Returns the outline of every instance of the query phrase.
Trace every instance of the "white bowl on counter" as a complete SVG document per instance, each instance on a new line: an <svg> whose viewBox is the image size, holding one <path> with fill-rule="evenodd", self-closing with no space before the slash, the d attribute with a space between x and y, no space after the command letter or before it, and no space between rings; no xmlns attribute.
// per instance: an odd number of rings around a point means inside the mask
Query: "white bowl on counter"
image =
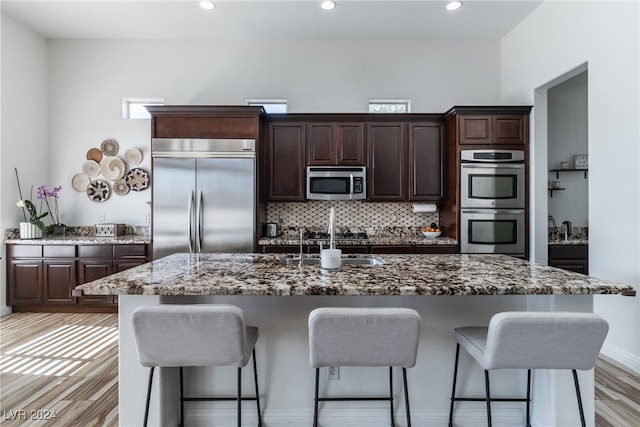
<svg viewBox="0 0 640 427"><path fill-rule="evenodd" d="M440 236L442 232L441 231L433 232L425 231L421 231L424 237L429 238L435 238Z"/></svg>

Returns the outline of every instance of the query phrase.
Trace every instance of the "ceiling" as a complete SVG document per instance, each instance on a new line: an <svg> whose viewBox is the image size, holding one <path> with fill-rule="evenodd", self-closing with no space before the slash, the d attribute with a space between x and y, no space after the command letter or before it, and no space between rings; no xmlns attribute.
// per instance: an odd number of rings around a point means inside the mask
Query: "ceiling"
<svg viewBox="0 0 640 427"><path fill-rule="evenodd" d="M84 0L63 1L1 0L2 12L48 39L214 39L231 40L324 39L366 39L407 40L478 39L499 40L536 8L543 1L509 0L488 1L478 0L465 0L462 8L452 13L445 10L446 1L410 0L336 0L338 6L330 12L320 9L320 0L215 0L216 8L210 12L199 7L199 0L176 0L106 1Z"/></svg>

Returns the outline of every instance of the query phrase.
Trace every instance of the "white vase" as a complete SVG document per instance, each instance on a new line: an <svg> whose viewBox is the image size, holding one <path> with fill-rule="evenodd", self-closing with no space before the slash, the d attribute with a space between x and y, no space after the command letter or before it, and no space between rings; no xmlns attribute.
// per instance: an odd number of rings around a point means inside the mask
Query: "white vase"
<svg viewBox="0 0 640 427"><path fill-rule="evenodd" d="M43 234L42 230L35 225L28 222L20 222L20 227L19 231L20 239L35 239L42 238Z"/></svg>

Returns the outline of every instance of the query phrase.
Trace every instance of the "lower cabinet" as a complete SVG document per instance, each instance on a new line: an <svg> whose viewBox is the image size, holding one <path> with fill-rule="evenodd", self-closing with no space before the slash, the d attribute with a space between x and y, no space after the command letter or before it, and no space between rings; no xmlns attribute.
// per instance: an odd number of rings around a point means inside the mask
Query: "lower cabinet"
<svg viewBox="0 0 640 427"><path fill-rule="evenodd" d="M566 270L584 274L588 274L588 245L548 245L548 265L554 267L561 268Z"/></svg>
<svg viewBox="0 0 640 427"><path fill-rule="evenodd" d="M13 311L42 311L53 312L57 311L72 312L79 311L117 312L117 299L114 295L73 297L71 292L77 286L144 263L150 260L149 245L144 244L58 245L35 245L7 244L7 302L13 307Z"/></svg>

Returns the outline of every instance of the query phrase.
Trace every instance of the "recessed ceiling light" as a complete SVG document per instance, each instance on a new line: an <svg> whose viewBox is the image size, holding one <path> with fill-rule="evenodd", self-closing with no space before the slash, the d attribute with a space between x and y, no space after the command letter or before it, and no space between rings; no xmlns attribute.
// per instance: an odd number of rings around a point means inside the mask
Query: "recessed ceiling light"
<svg viewBox="0 0 640 427"><path fill-rule="evenodd" d="M446 9L450 11L453 11L458 9L461 8L463 3L460 1L451 1L446 5Z"/></svg>
<svg viewBox="0 0 640 427"><path fill-rule="evenodd" d="M331 10L335 8L336 7L336 3L334 1L330 0L326 0L321 3L321 7L325 10Z"/></svg>
<svg viewBox="0 0 640 427"><path fill-rule="evenodd" d="M199 3L202 8L208 10L212 10L215 8L215 4L210 0L203 0Z"/></svg>

